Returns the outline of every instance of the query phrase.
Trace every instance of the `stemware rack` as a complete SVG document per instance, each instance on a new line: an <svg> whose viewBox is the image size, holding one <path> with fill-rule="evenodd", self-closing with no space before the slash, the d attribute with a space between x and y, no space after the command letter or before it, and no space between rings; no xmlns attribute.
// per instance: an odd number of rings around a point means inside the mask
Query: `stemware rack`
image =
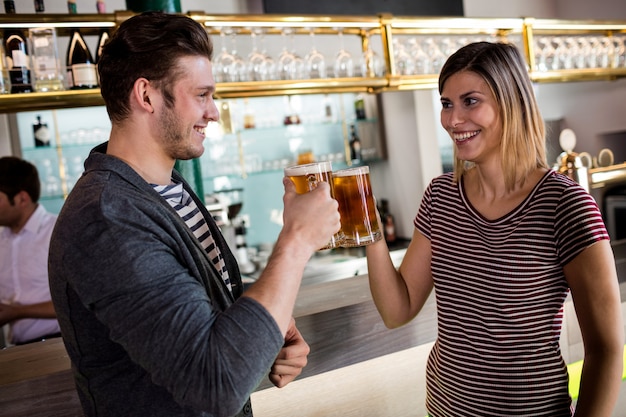
<svg viewBox="0 0 626 417"><path fill-rule="evenodd" d="M212 15L196 11L185 13L204 25L218 47L217 36L224 27L235 28L238 36L249 35L253 28L262 28L267 36L279 36L284 28L290 28L297 35L317 34L324 35L337 35L340 31L347 37L358 37L362 53L368 50L371 39L376 38L380 41L380 53L384 61L385 71L384 75L334 78L225 82L218 83L216 98L228 98L350 92L374 93L389 91L436 88L438 76L435 70L425 73L406 73L401 66L398 51L404 41L415 44L434 37L458 45L467 40L482 39L509 41L516 44L525 52L530 78L537 82L564 82L586 80L610 80L626 77L625 57L611 59L611 66L598 68L562 68L541 70L538 65L537 39L542 37L593 36L611 39L616 45L621 43L622 49L617 48L609 54L623 54L626 46L626 21L577 21L525 18L408 17L383 14L376 16L320 16L316 15L296 16L263 14L257 15ZM57 28L58 36L67 36L72 28L78 27L87 35L97 35L102 28L113 29L134 14L128 11L117 11L109 14L21 14L0 16L0 31L12 27L26 28L51 26ZM50 93L5 94L0 96L0 114L29 110L98 106L103 104L99 89L77 91L72 90Z"/></svg>

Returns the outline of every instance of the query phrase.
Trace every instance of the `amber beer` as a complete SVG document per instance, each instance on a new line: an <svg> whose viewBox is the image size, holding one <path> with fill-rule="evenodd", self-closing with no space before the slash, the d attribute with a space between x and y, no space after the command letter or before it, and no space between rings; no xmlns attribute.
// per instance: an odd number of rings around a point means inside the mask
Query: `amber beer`
<svg viewBox="0 0 626 417"><path fill-rule="evenodd" d="M304 194L314 189L319 182L325 182L329 184L331 191L331 196L334 196L333 183L332 164L328 161L318 162L285 167L284 172L285 176L290 178L294 182L297 194ZM341 231L331 238L330 243L319 250L335 248L341 246L342 240Z"/></svg>
<svg viewBox="0 0 626 417"><path fill-rule="evenodd" d="M341 219L341 230L343 234L342 246L347 247L363 246L380 240L383 236L376 214L376 209L371 187L369 171L369 166L360 166L333 172L334 194L335 198L338 202Z"/></svg>

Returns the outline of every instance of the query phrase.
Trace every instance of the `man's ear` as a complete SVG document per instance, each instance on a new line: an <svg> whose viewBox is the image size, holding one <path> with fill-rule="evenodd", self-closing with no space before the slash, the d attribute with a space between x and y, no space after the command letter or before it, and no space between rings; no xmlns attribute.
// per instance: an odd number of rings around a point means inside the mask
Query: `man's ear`
<svg viewBox="0 0 626 417"><path fill-rule="evenodd" d="M140 108L149 113L154 113L154 108L149 95L154 94L155 91L152 87L150 81L144 78L140 78L135 81L133 87L131 101L136 106Z"/></svg>
<svg viewBox="0 0 626 417"><path fill-rule="evenodd" d="M31 204L32 200L29 194L24 190L20 190L13 198L14 205L18 206L22 206L27 204Z"/></svg>

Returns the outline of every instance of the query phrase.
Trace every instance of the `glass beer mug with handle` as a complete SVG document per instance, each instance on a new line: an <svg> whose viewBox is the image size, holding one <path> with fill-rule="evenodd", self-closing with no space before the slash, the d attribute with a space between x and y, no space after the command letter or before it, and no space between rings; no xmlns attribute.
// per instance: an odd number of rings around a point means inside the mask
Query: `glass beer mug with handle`
<svg viewBox="0 0 626 417"><path fill-rule="evenodd" d="M341 222L341 232L343 236L342 247L354 247L367 245L382 239L383 233L377 218L375 202L370 181L369 166L359 166L333 172L334 196L338 203Z"/></svg>
<svg viewBox="0 0 626 417"><path fill-rule="evenodd" d="M297 194L304 194L316 188L319 182L327 182L330 187L331 196L335 198L333 187L332 163L328 161L322 162L318 162L291 166L284 168L284 175L292 180L295 185ZM340 247L343 241L343 236L341 231L332 236L328 244L318 250L330 249Z"/></svg>

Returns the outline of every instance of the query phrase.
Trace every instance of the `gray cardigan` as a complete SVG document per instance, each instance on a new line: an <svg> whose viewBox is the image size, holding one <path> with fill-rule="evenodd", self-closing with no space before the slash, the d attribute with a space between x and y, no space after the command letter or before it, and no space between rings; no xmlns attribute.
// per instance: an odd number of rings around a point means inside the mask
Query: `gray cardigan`
<svg viewBox="0 0 626 417"><path fill-rule="evenodd" d="M228 290L200 244L179 216L159 194L129 166L117 158L105 154L106 144L94 149L85 163L85 171L61 210L52 236L49 263L50 287L64 342L71 360L78 393L86 416L136 417L213 416L252 416L248 397L266 374L284 342L277 324L262 306L250 298L241 297L242 285L237 263L209 213L185 183L205 216L225 260L233 286L233 296ZM174 171L173 178L183 179Z"/></svg>

